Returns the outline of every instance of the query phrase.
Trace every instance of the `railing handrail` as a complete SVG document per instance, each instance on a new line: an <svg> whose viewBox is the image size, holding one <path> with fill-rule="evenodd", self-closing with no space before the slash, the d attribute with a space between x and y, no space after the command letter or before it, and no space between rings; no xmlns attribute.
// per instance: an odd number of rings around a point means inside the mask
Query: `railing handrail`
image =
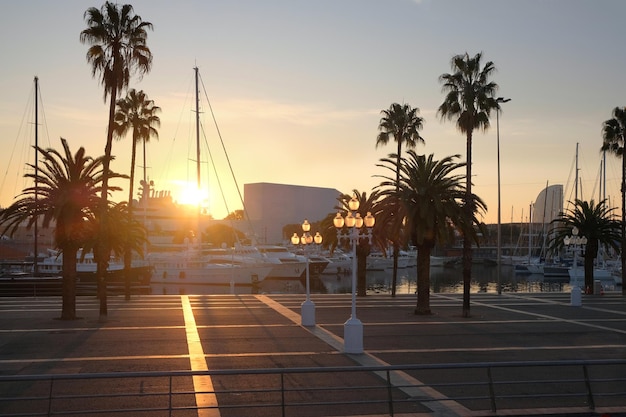
<svg viewBox="0 0 626 417"><path fill-rule="evenodd" d="M569 360L547 361L510 361L488 362L458 363L410 364L400 365L360 366L308 367L278 368L253 368L200 370L148 371L116 372L73 374L40 374L0 375L0 382L7 381L32 380L67 379L129 378L138 377L168 377L225 375L260 374L326 373L353 372L375 372L421 370L446 369L504 368L558 366L577 366L626 365L626 359L600 359L598 360Z"/></svg>
<svg viewBox="0 0 626 417"><path fill-rule="evenodd" d="M569 414L586 412L597 409L598 405L626 412L626 372L615 374L613 366L626 367L626 359L601 359L595 360L523 361L395 365L236 369L117 372L72 374L0 375L0 384L8 384L12 388L0 393L0 409L3 415L14 417L21 416L81 415L95 412L122 415L133 415L138 412L157 412L169 411L169 415L178 410L279 408L282 416L298 414L299 407L322 406L321 416L325 407L365 407L366 413L376 407L383 407L386 411L374 414L393 416L399 407L412 407L446 401L455 401L472 412L495 411L504 408L515 409L536 407L539 400L543 410L567 408ZM210 391L196 391L187 385L174 388L173 380L178 378L203 377L245 377L250 375L279 376L279 380L263 378L269 384L249 386L235 382ZM486 370L467 374L454 372L450 378L427 382L409 378L392 381L391 374L395 372L412 371L450 371L470 369ZM142 384L130 383L122 387L142 388L138 390L115 389L121 384L105 384L112 387L112 391L90 391L88 383L75 383L80 380L102 380L107 378L123 380L142 378ZM571 370L541 374L536 370L513 372L506 374L499 372L501 378L494 378L494 370L500 368L517 369L522 368L565 367L583 370L573 374ZM228 401L199 406L195 402L182 405L173 398L187 398L194 395L213 395ZM156 384L157 391L143 391L143 379L167 378L167 384ZM358 378L345 379L345 374L370 372L377 378L366 380ZM293 376L329 374L344 374L342 378L320 377L316 380ZM80 400L81 409L67 409L62 405L69 402L75 405ZM110 400L142 398L142 403L128 400L109 405ZM594 366L605 367L593 376L590 371ZM167 404L157 402L158 398L167 398ZM93 386L102 387L96 381ZM324 393L332 393L327 398Z"/></svg>

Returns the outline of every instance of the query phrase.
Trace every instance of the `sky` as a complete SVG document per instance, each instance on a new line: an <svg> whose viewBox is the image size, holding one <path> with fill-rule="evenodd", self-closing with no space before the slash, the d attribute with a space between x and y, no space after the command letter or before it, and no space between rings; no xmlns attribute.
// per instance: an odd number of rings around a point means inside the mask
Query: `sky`
<svg viewBox="0 0 626 417"><path fill-rule="evenodd" d="M152 71L141 79L134 77L129 86L145 92L162 109L158 139L147 144L147 175L158 190L170 191L177 203L189 200L188 188L195 189L194 66L200 73L202 139L201 182L208 211L217 219L242 208L243 184L262 182L334 188L345 194L355 189L369 193L390 172L376 165L396 149L396 144L375 147L381 112L395 102L418 107L425 122L421 132L426 144L416 146L416 152L441 158L458 154L465 161L466 140L453 121L441 120L436 111L445 98L438 76L451 72L450 61L453 55L482 52L484 62L492 61L497 70L491 79L500 86L497 95L511 99L499 113L502 223L528 221L529 206L546 185L564 184L566 200L573 200L574 167L577 142L579 147L580 198L598 200L602 122L612 117L613 107L626 105L625 58L622 45L626 3L621 0L269 0L195 1L133 0L135 13L154 25L147 42L154 56ZM37 1L3 1L0 27L0 206L7 207L27 184L23 178L25 163L33 161L34 127L34 77L38 76L41 95L39 145L61 149L60 138L66 138L73 153L82 145L93 158L104 154L108 109L98 77L94 78L78 35L86 26L83 13L90 7L101 7L103 2L81 0ZM497 222L497 139L496 116L493 112L489 131L475 131L472 150L474 192L486 202L485 223ZM606 195L612 205L619 206L620 161L614 156L606 155ZM113 171L129 174L131 137L113 143ZM142 176L142 152L138 152L138 181ZM127 200L127 183L124 192L115 194L114 200Z"/></svg>

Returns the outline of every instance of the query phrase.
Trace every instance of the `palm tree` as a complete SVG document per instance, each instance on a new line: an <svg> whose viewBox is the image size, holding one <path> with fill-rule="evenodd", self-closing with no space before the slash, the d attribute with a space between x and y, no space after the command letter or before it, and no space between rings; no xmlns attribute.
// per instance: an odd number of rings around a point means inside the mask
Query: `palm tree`
<svg viewBox="0 0 626 417"><path fill-rule="evenodd" d="M456 120L456 126L461 132L466 134L466 192L464 204L465 208L466 232L468 232L471 225L472 216L475 211L475 204L472 198L472 143L473 133L475 129L487 130L489 126L489 117L492 110L498 109L498 104L494 96L498 88L497 84L489 80L496 67L491 61L486 62L484 66L481 65L482 53L478 53L472 58L466 53L452 57L451 67L454 72L443 74L439 77L443 92L447 93L443 102L438 109L441 119ZM470 296L469 292L471 279L472 249L470 236L464 232L463 249L463 316L469 318L470 310Z"/></svg>
<svg viewBox="0 0 626 417"><path fill-rule="evenodd" d="M454 219L463 218L462 200L466 193L462 182L463 176L454 172L464 167L464 163L455 162L459 155L449 156L437 161L432 154L428 156L416 154L415 150L409 150L406 158L401 158L398 166L397 155L393 154L381 160L384 164L376 165L395 172L400 171L399 191L395 190L395 181L390 177L382 176L385 180L380 185L385 201L399 201L407 223L407 227L417 248L417 300L415 314L431 315L430 302L430 255L437 242L445 242L450 238ZM484 208L484 204L478 197L474 197L477 205Z"/></svg>
<svg viewBox="0 0 626 417"><path fill-rule="evenodd" d="M621 246L622 294L626 295L626 256L624 256L624 248L626 248L626 159L624 156L624 148L626 144L626 107L616 107L613 111L613 118L604 122L602 131L603 135L603 144L601 149L609 152L622 159L621 197L622 216L621 229L621 239L620 237Z"/></svg>
<svg viewBox="0 0 626 417"><path fill-rule="evenodd" d="M146 181L145 172L146 163L145 158L145 144L153 137L158 138L158 132L155 128L160 126L160 119L156 114L161 110L160 107L154 105L154 101L148 99L146 94L141 90L137 93L134 88L127 92L126 98L117 100L117 110L115 116L115 135L120 139L126 135L128 131L132 131L132 140L131 163L129 187L128 208L129 222L132 218L135 171L136 151L137 142L143 142L144 156L144 181ZM124 255L125 284L125 298L130 300L130 277L132 252L129 247Z"/></svg>
<svg viewBox="0 0 626 417"><path fill-rule="evenodd" d="M396 190L398 192L400 172L399 170L402 147L403 142L410 149L415 148L418 143L424 143L424 139L420 136L419 131L423 128L424 119L418 116L419 109L406 104L401 105L397 103L393 103L389 109L381 111L382 117L379 123L379 132L376 142L376 147L386 145L392 136L397 144L397 153ZM393 246L393 265L392 288L392 297L395 297L397 278L399 243L399 236L392 236ZM397 224L401 221L398 215L396 216Z"/></svg>
<svg viewBox="0 0 626 417"><path fill-rule="evenodd" d="M108 1L99 9L92 7L86 10L84 17L88 27L79 34L81 43L90 45L86 56L88 62L92 64L92 75L100 74L100 82L104 87L104 101L110 94L109 116L104 164L104 174L101 196L102 201L100 211L102 226L107 230L106 219L109 180L108 174L110 162L112 158L112 144L115 125L114 121L117 96L121 91L129 85L131 75L138 73L140 77L151 69L152 55L150 50L147 46L147 30L153 27L151 23L143 21L141 17L134 14L133 6L128 4L120 6ZM107 315L105 280L106 265L102 262L98 262L98 278L100 302L100 315ZM100 241L102 254L107 252L108 243L104 237Z"/></svg>
<svg viewBox="0 0 626 417"><path fill-rule="evenodd" d="M588 238L584 250L584 272L585 288L587 293L593 294L594 271L594 262L598 254L599 247L602 246L606 249L611 248L619 252L621 236L620 232L621 222L614 220L612 214L614 209L607 206L607 201L603 200L596 205L594 201L583 201L577 198L572 207L551 222L556 224L553 235L548 243L550 252L560 252L565 247L565 238L572 234L573 228L577 228L580 235Z"/></svg>
<svg viewBox="0 0 626 417"><path fill-rule="evenodd" d="M357 296L366 296L366 289L367 285L366 278L366 272L367 256L370 254L372 246L364 235L360 240L356 248L357 264ZM359 207L356 213L353 213L354 217L359 213L363 219L369 211L376 218L380 213L380 207L378 203L380 196L378 192L374 191L367 196L366 192L360 192L355 189L353 194L359 202ZM349 202L353 196L348 194L344 194L337 198L341 204L335 208L345 215L349 212ZM373 239L372 244L376 244L380 245L377 233L380 227L375 224L373 230ZM361 234L365 233L365 226L359 233ZM337 242L337 245L341 245L343 242Z"/></svg>
<svg viewBox="0 0 626 417"><path fill-rule="evenodd" d="M87 234L88 238L83 245L83 254L93 251L96 262L109 260L111 252L118 256L126 256L128 253L137 252L142 258L144 245L147 241L147 235L143 224L130 212L129 207L125 201L121 203L109 203L107 218L108 224L113 226L108 229L100 231L99 217L95 211L88 218L87 227L89 231ZM109 252L103 254L99 253L100 247L98 243L103 234L106 234L109 242ZM130 271L125 271L125 290L126 294L130 294ZM129 268L131 259L129 258Z"/></svg>
<svg viewBox="0 0 626 417"><path fill-rule="evenodd" d="M81 147L73 156L65 139L61 139L64 150L63 154L53 149L38 148L43 166L38 168L38 173L29 173L24 176L31 179L38 185L25 188L14 203L0 214L0 223L5 225L4 232L14 233L19 225L27 220L27 227L31 227L38 216L42 216L43 227L49 227L51 223L55 223L55 245L63 254L63 281L61 319L71 320L76 318L75 290L76 276L76 259L79 248L84 244L88 234L87 223L89 214L99 206L100 199L97 194L101 191L104 174L104 156L94 159L85 155L85 149ZM116 177L111 172L108 177ZM27 165L34 169L34 165Z"/></svg>

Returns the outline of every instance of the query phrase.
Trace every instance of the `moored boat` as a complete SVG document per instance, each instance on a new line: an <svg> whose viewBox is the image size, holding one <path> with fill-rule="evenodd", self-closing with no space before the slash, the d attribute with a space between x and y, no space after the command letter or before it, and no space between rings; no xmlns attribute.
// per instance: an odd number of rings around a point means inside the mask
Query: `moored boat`
<svg viewBox="0 0 626 417"><path fill-rule="evenodd" d="M76 260L76 268L78 281L82 283L95 283L97 274L97 265L92 252L87 253L83 255L82 250L78 250ZM49 249L48 254L38 266L38 275L49 276L62 275L63 269L63 254L55 250ZM146 261L139 259L134 259L131 263L131 285L149 286L152 275L152 268ZM124 283L124 264L122 260L116 257L111 256L108 263L107 270L107 283L116 284L120 284Z"/></svg>
<svg viewBox="0 0 626 417"><path fill-rule="evenodd" d="M216 285L256 285L267 277L274 266L268 263L248 263L240 261L229 261L225 259L217 260L209 256L205 256L199 251L192 249L180 252L153 252L148 255L148 261L154 269L153 284L185 283L199 285L203 284Z"/></svg>

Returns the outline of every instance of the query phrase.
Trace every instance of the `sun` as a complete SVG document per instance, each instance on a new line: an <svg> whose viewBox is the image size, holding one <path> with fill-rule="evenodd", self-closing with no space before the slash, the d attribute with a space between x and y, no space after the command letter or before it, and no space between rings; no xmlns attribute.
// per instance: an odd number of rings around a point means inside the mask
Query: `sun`
<svg viewBox="0 0 626 417"><path fill-rule="evenodd" d="M195 183L191 182L183 181L177 181L178 189L177 195L177 199L176 199L179 204L193 206L200 206L208 201L208 190L198 189Z"/></svg>

